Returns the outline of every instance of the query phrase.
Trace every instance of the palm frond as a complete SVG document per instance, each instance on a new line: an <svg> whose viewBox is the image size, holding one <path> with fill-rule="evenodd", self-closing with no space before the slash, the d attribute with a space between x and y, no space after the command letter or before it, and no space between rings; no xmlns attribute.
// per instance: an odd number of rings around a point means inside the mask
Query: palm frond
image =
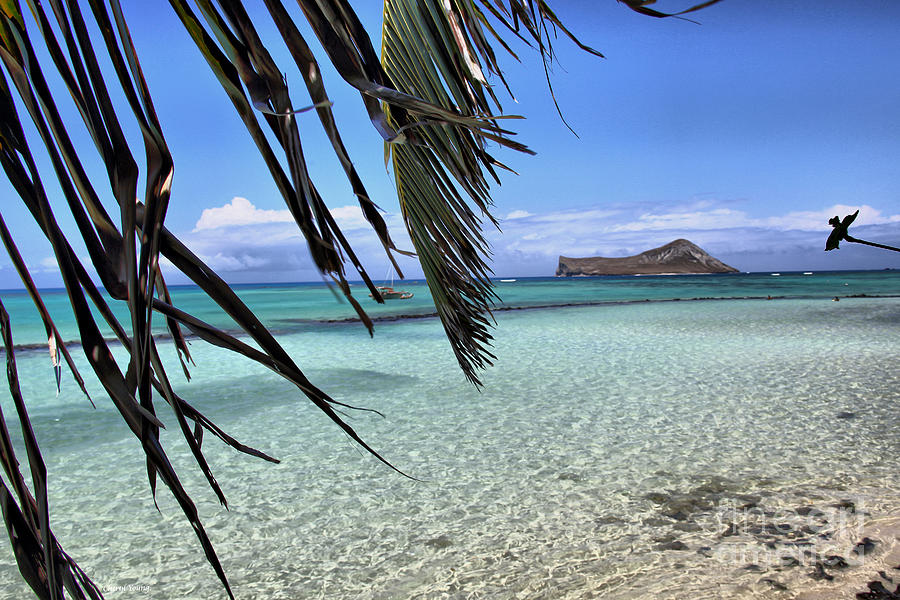
<svg viewBox="0 0 900 600"><path fill-rule="evenodd" d="M546 64L553 57L547 26L559 27L575 39L544 2L481 2L483 10L470 0L459 0L431 3L418 0L398 0L386 3L382 34L382 61L389 80L401 91L463 115L465 120L430 122L428 116L409 106L403 117L417 122L418 144L391 144L389 148L401 209L447 335L463 372L474 384L480 384L478 370L491 363L490 343L491 307L495 296L490 283L489 251L481 229L484 220L497 225L490 213L490 181L499 182L495 168L503 166L487 150L491 142L530 152L526 147L510 140L511 133L496 126L502 109L484 73L503 78L488 36L510 49L497 30L504 30L537 47ZM494 124L494 128L469 126L472 120ZM497 22L492 25L485 11ZM585 50L598 53L578 42ZM391 125L402 126L398 119Z"/></svg>
<svg viewBox="0 0 900 600"><path fill-rule="evenodd" d="M496 297L491 288L488 248L481 230L484 220L497 225L490 213L489 181L499 182L495 168L506 168L487 151L491 142L530 153L526 146L510 140L511 132L499 128L497 120L506 118L485 72L506 84L491 42L496 42L516 58L504 36L505 32L537 50L543 62L545 78L552 96L553 90L549 72L554 57L553 42L557 28L584 51L602 57L599 52L579 41L544 0L444 0L438 3L421 0L394 0L385 3L381 55L385 80L399 90L460 116L441 120L409 103L398 113L389 95L376 96L388 103L389 126L397 132L414 126L414 139L387 139L386 153L392 162L401 210L445 330L464 374L479 386L478 370L491 363L490 343L491 307ZM713 0L670 15L646 8L647 1L624 1L631 10L657 17L683 15L717 3Z"/></svg>
<svg viewBox="0 0 900 600"><path fill-rule="evenodd" d="M170 490L193 528L207 559L231 597L231 588L194 505L162 445L155 397L164 399L211 490L224 506L227 500L201 450L204 429L238 451L269 461L277 460L232 438L178 394L163 366L152 333L153 318L165 318L186 378L191 357L181 329L266 367L287 380L376 459L396 468L357 435L338 412L343 407L311 382L273 336L227 284L165 227L175 168L119 0L74 2L25 0L31 16L27 26L19 0L1 0L0 11L0 164L20 200L52 247L78 328L78 337L91 370L145 453L149 487L155 500L157 478ZM467 378L479 385L478 371L491 363L492 288L488 245L482 231L485 221L497 225L490 213L490 186L503 166L487 151L491 144L530 153L511 132L489 78L504 82L494 45L513 55L511 37L537 48L547 69L553 56L551 31L560 30L586 51L600 54L579 42L543 0L393 0L385 3L381 57L347 0L297 0L301 11L338 74L358 91L374 128L386 142L403 215L452 348ZM238 114L321 272L334 280L371 332L373 324L350 292L346 264L380 298L364 266L341 231L308 172L296 115L307 102L295 102L260 30L240 0L168 0ZM0 504L21 574L40 598L100 598L100 591L60 547L51 531L47 495L47 474L18 383L11 326L0 302L0 320L10 388L31 471L31 488L19 470L9 432L0 412ZM264 0L265 7L296 67L352 193L398 272L393 253L398 252L341 139L315 56L281 0ZM161 256L201 289L255 343L254 347L174 306L159 266ZM87 390L1 215L0 237L43 322L54 361L59 351L85 395ZM18 112L26 114L59 192L49 193ZM127 364L117 364L100 324L108 326L127 354ZM130 323L120 323L92 277L118 302L127 306ZM67 122L55 102L63 94L72 100L79 116ZM645 6L649 2L625 0L630 9L653 16L665 16ZM73 140L83 128L93 148L77 148ZM106 178L89 178L91 160L102 165ZM68 238L59 222L76 224L78 240ZM90 258L83 263L73 248L82 244ZM65 91L53 89L47 79L60 79ZM719 1L713 0L676 14L684 14ZM129 139L125 131L139 131L139 141Z"/></svg>

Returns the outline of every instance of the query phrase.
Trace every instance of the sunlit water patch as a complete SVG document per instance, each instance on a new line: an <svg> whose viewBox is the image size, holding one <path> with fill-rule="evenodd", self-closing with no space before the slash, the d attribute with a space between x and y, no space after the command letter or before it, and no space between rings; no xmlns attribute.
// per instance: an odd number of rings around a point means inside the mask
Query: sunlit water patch
<svg viewBox="0 0 900 600"><path fill-rule="evenodd" d="M288 384L271 372L194 342L193 380L179 388L187 399L240 440L282 459L278 466L238 454L207 435L203 445L231 506L220 508L176 435L165 434L175 463L195 499L238 598L614 598L785 597L809 584L812 567L775 565L801 539L811 539L824 553L856 531L856 520L887 518L900 513L900 477L897 473L900 303L897 299L850 299L838 302L805 300L654 303L500 313L495 362L480 392L464 381L435 319L380 324L373 340L357 325L331 326L280 338L288 351L315 381L341 402L376 409L386 416L351 411L350 422L393 465L415 479L403 477L364 453ZM54 529L65 549L115 598L208 598L225 596L188 525L164 486L158 492L159 513L150 498L140 449L97 390L98 408L93 411L69 381L57 399L44 354L19 357L27 398L39 398L32 411L49 468ZM0 597L21 597L26 593L8 549L3 551ZM811 522L796 510L811 506L823 514L821 529L804 533ZM838 505L852 499L855 512Z"/></svg>

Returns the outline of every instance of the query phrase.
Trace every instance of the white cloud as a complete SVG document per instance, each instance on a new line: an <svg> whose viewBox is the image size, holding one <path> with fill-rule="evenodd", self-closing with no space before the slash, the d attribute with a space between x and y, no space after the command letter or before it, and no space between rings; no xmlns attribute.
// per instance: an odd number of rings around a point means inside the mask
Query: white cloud
<svg viewBox="0 0 900 600"><path fill-rule="evenodd" d="M193 230L194 233L202 231L229 227L270 223L294 223L294 219L288 209L275 210L263 209L258 208L246 198L240 197L234 197L231 202L222 206L204 209ZM358 205L349 205L330 209L331 214L342 230L365 228L370 227Z"/></svg>
<svg viewBox="0 0 900 600"><path fill-rule="evenodd" d="M276 210L257 209L248 199L241 197L234 197L230 203L223 206L204 209L194 228L194 232L228 226L257 224L262 223L279 223L292 222L293 218L288 209Z"/></svg>
<svg viewBox="0 0 900 600"><path fill-rule="evenodd" d="M223 206L204 209L193 230L180 236L187 246L212 268L231 281L297 280L316 280L321 276L311 260L307 242L288 210L261 210L246 198L236 197ZM331 213L370 275L379 278L387 269L387 260L383 247L357 204L332 208ZM385 219L396 243L402 248L411 248L399 215L385 215ZM353 266L347 263L348 277L356 278ZM166 272L174 275L174 266L164 261Z"/></svg>
<svg viewBox="0 0 900 600"><path fill-rule="evenodd" d="M523 218L528 217L533 215L525 210L515 210L506 215L506 220L510 220Z"/></svg>
<svg viewBox="0 0 900 600"><path fill-rule="evenodd" d="M57 274L61 272L55 256L48 256L41 259L35 264L27 263L26 266L30 272L34 273ZM91 270L91 260L89 255L78 255L77 257L80 262Z"/></svg>
<svg viewBox="0 0 900 600"><path fill-rule="evenodd" d="M53 256L42 258L39 262L40 270L45 271L59 271L59 267L56 258Z"/></svg>
<svg viewBox="0 0 900 600"><path fill-rule="evenodd" d="M586 209L573 209L546 213L538 215L532 215L531 221L545 223L575 223L582 221L594 223L603 222L610 218L621 214L623 212L619 209L613 210L602 208L588 208Z"/></svg>
<svg viewBox="0 0 900 600"><path fill-rule="evenodd" d="M883 215L881 211L868 205L851 206L847 205L835 205L818 211L795 211L782 216L777 216L760 220L761 224L778 229L820 230L823 224L827 224L829 219L835 216L843 217L859 210L860 214L854 223L854 227L888 223L900 222L900 215Z"/></svg>
<svg viewBox="0 0 900 600"><path fill-rule="evenodd" d="M682 229L687 230L702 230L725 229L745 227L757 227L782 231L792 230L819 231L828 226L828 220L835 215L844 216L860 209L860 215L853 225L860 226L896 222L900 221L900 215L883 215L881 211L868 205L853 206L845 205L835 205L815 211L794 211L781 215L758 218L750 217L745 211L722 207L715 207L706 201L707 210L699 209L695 206L687 209L656 213L643 213L632 219L613 226L611 231L645 231Z"/></svg>
<svg viewBox="0 0 900 600"><path fill-rule="evenodd" d="M747 217L745 212L724 208L718 208L706 211L675 212L656 214L645 213L638 216L637 220L611 227L611 231L638 231L684 229L699 230L727 228L747 225Z"/></svg>
<svg viewBox="0 0 900 600"><path fill-rule="evenodd" d="M341 230L345 232L354 229L367 229L372 227L365 218L362 211L358 205L349 205L332 209L331 213Z"/></svg>

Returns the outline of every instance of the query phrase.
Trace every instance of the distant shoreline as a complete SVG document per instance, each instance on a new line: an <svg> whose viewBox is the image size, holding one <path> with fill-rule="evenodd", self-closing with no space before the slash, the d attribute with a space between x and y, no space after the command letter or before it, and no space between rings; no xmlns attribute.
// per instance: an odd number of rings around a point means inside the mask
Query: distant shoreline
<svg viewBox="0 0 900 600"><path fill-rule="evenodd" d="M769 269L758 271L743 271L723 273L691 273L612 275L583 275L579 276L533 275L517 275L513 274L491 277L492 281L498 283L504 279L516 279L520 281L539 280L582 279L586 278L603 279L642 277L692 277L700 275L715 276L771 275L773 273L779 273L784 276L801 275L807 272L811 272L818 276L859 273L885 273L900 274L900 269L893 267L883 267L868 269L808 269L804 270L786 269ZM284 281L228 283L229 286L236 290L255 288L291 287L295 286L308 287L328 287L328 283L321 280L309 281ZM199 286L193 283L167 283L169 291L182 290L201 290ZM66 294L66 288L57 286L41 286L38 292ZM28 294L24 287L13 287L11 288L0 288L0 293ZM418 276L399 280L405 284L424 284L427 280ZM364 280L347 280L351 286L365 286ZM105 293L104 289L98 285L100 292Z"/></svg>
<svg viewBox="0 0 900 600"><path fill-rule="evenodd" d="M514 311L606 306L618 306L655 303L695 302L753 300L826 300L831 297L809 295L769 296L739 296L641 299L556 303L521 306L496 306L490 312L509 312ZM382 323L437 318L439 313L433 312L392 314L386 315L370 315L370 320L374 323ZM277 319L281 323L320 325L340 325L362 323L360 317L347 317L336 319L317 319L293 318ZM14 350L18 352L47 351L47 342L14 344ZM857 298L868 299L900 298L899 294L867 294L863 293L838 296L834 298L849 299ZM241 329L223 329L225 333L236 337L248 335ZM171 333L160 333L153 335L154 340L163 341L172 339ZM185 339L199 339L186 326L182 326ZM269 326L270 331L276 335L293 332L280 329L276 326ZM79 340L68 340L63 343L68 347L76 347L81 345ZM106 342L111 345L121 344L117 338L105 338ZM0 346L0 355L5 355L5 349Z"/></svg>

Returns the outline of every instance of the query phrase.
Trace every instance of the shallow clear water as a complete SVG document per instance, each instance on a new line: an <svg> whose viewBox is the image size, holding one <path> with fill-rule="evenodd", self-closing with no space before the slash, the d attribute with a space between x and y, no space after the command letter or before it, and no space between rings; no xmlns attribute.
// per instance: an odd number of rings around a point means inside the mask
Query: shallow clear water
<svg viewBox="0 0 900 600"><path fill-rule="evenodd" d="M199 475L183 442L166 433L173 460L195 499L238 598L674 598L774 596L764 577L775 577L792 591L804 586L809 568L784 569L732 553L737 548L765 549L760 535L721 536L741 507L750 503L785 520L800 506L821 506L833 527L843 513L829 506L849 497L873 519L900 513L900 477L896 468L900 399L900 298L848 298L832 303L832 288L794 288L778 294L793 299L639 303L499 312L495 346L498 359L478 392L462 378L436 319L379 323L373 340L359 324L317 325L282 334L279 339L310 378L337 400L377 409L386 417L352 412L352 426L394 465L419 481L402 477L365 454L296 391L272 373L194 341L193 381L177 387L184 396L235 437L283 460L278 466L240 455L207 436L203 444L231 510L221 508ZM17 354L24 391L48 466L54 530L67 552L115 598L225 597L172 496L160 487L158 514L150 497L139 447L97 389L94 411L69 379L57 398L45 352ZM595 301L599 292L566 280L554 294L549 282L533 282L541 291L520 292L519 305ZM24 597L9 546L0 549L0 597ZM670 277L673 286L655 297L759 296L733 284L718 295ZM813 539L824 553L855 532L853 522L828 539ZM166 349L172 374L179 370L172 350ZM749 563L763 564L764 573L743 568ZM610 298L622 301L622 291L606 291Z"/></svg>

